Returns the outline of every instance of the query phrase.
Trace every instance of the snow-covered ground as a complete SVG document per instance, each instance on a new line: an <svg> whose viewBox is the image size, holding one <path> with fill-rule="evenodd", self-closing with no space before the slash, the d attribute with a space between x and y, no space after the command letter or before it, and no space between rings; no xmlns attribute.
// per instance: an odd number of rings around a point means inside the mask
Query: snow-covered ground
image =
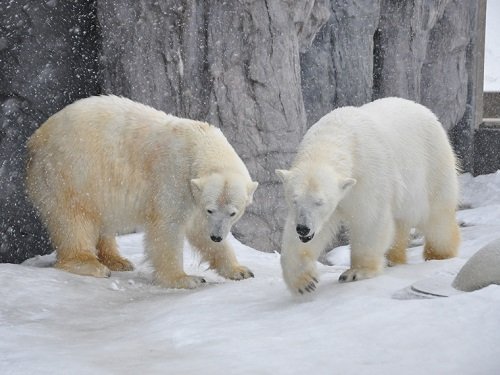
<svg viewBox="0 0 500 375"><path fill-rule="evenodd" d="M485 43L484 85L484 91L500 91L500 43L499 39L500 35L500 0L487 0L486 22Z"/></svg>
<svg viewBox="0 0 500 375"><path fill-rule="evenodd" d="M329 258L337 262L335 266L319 265L322 280L316 293L305 298L291 297L282 280L278 254L260 253L233 240L239 260L254 271L256 278L237 282L224 280L198 263L199 259L186 248L186 268L191 273L205 276L209 283L197 290L166 290L151 284L151 268L143 262L142 239L140 233L119 238L121 249L138 267L134 272L114 273L108 280L73 275L48 267L54 260L53 255L30 259L22 265L0 264L0 374L325 374L489 374L500 374L500 286L493 285L474 292L433 299L396 299L404 289L416 281L441 275L454 275L475 252L490 241L500 237L500 172L490 175L473 178L469 175L461 176L463 196L462 204L468 208L458 213L462 227L463 241L458 259L424 262L421 258L422 246L411 247L408 265L387 268L383 275L373 279L344 284L337 283L338 275L348 267L348 248L334 249Z"/></svg>

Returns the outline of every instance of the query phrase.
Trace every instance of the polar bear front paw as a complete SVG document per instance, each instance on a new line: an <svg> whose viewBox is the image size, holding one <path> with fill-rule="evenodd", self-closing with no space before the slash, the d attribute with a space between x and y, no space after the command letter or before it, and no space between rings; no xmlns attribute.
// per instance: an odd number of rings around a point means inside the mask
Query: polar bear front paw
<svg viewBox="0 0 500 375"><path fill-rule="evenodd" d="M310 293L315 291L316 287L319 282L318 277L314 274L309 272L305 272L292 279L287 281L287 284L292 293L298 293L302 295L306 293Z"/></svg>
<svg viewBox="0 0 500 375"><path fill-rule="evenodd" d="M109 256L104 258L99 258L99 261L113 271L130 271L134 270L134 267L132 263L127 259L119 256L116 256L110 257Z"/></svg>
<svg viewBox="0 0 500 375"><path fill-rule="evenodd" d="M198 287L202 284L207 282L203 277L188 275L184 275L179 277L175 278L164 279L157 276L156 279L160 285L167 288L182 289L193 289Z"/></svg>
<svg viewBox="0 0 500 375"><path fill-rule="evenodd" d="M351 268L342 273L339 278L339 282L349 282L354 281L371 278L378 275L380 271L370 269L358 268Z"/></svg>
<svg viewBox="0 0 500 375"><path fill-rule="evenodd" d="M284 280L292 294L302 294L314 292L319 281L318 273L316 267L316 262L311 260L311 257L306 257L304 256L300 257L290 256L290 254L282 254L281 258L281 262Z"/></svg>
<svg viewBox="0 0 500 375"><path fill-rule="evenodd" d="M229 269L223 268L225 269L218 269L217 272L220 275L225 278L233 280L241 280L254 277L254 273L249 269L246 267L241 265L237 265Z"/></svg>
<svg viewBox="0 0 500 375"><path fill-rule="evenodd" d="M96 258L89 256L81 256L77 258L58 260L54 266L56 268L64 270L68 272L84 276L91 276L99 278L105 278L110 277L111 273L110 269L104 265L99 262Z"/></svg>

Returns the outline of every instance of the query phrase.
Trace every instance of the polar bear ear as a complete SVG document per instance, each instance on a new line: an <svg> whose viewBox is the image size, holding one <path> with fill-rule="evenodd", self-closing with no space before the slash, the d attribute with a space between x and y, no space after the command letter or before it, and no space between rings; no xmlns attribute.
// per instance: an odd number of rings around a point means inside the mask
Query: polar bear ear
<svg viewBox="0 0 500 375"><path fill-rule="evenodd" d="M287 170L280 169L276 169L275 172L283 184L287 179L291 172Z"/></svg>
<svg viewBox="0 0 500 375"><path fill-rule="evenodd" d="M356 184L357 180L352 178L346 178L340 182L340 187L342 191L346 192Z"/></svg>
<svg viewBox="0 0 500 375"><path fill-rule="evenodd" d="M253 181L249 183L247 189L248 198L247 200L247 204L251 204L253 200L253 195L256 190L258 186L258 182Z"/></svg>
<svg viewBox="0 0 500 375"><path fill-rule="evenodd" d="M196 179L191 179L190 183L191 185L191 189L194 196L199 196L200 192L201 193L203 185L202 180L203 179L198 178Z"/></svg>

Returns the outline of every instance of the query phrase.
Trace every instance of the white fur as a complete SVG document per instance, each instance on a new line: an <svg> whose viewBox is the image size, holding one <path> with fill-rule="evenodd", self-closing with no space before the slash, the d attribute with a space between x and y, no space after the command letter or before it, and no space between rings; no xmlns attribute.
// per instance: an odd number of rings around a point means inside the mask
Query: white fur
<svg viewBox="0 0 500 375"><path fill-rule="evenodd" d="M423 106L407 100L396 98L384 98L360 107L346 107L337 109L326 115L310 128L303 140L290 171L276 171L284 183L289 210L283 236L281 260L285 282L293 292L313 291L318 277L315 262L342 222L349 228L351 241L351 269L341 275L341 281L352 281L374 276L381 272L384 264L384 254L389 250L388 257L396 262L404 262L406 243L410 229L417 226L426 236L426 259L440 259L456 255L459 238L455 217L458 195L455 158L445 132L433 113ZM303 237L314 236L307 243L299 240L297 224L310 229Z"/></svg>
<svg viewBox="0 0 500 375"><path fill-rule="evenodd" d="M251 179L245 166L219 129L205 123L175 117L127 99L113 96L100 96L80 100L68 106L47 120L28 142L29 160L27 172L27 190L48 228L57 253L57 267L79 274L108 277L110 269L120 270L131 269L132 265L125 259L119 256L114 239L115 234L143 226L145 230L146 251L155 269L156 280L168 287L192 288L203 282L202 278L186 275L183 270L182 249L185 236L200 251L204 259L223 276L234 279L248 278L253 274L245 267L239 265L226 238L232 226L243 214L257 186ZM223 239L219 242L212 241L211 237Z"/></svg>

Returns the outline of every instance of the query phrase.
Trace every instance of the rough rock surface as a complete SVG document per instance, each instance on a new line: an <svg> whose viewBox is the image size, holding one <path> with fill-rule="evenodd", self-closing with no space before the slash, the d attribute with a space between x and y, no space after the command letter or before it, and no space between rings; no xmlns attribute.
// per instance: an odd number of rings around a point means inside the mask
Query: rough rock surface
<svg viewBox="0 0 500 375"><path fill-rule="evenodd" d="M348 105L361 105L372 100L373 92L373 67L374 35L378 27L380 12L380 1L366 0L330 0L331 17L315 38L311 48L301 55L302 86L308 124L312 125L321 117L335 108Z"/></svg>
<svg viewBox="0 0 500 375"><path fill-rule="evenodd" d="M386 0L373 1L363 0L331 0L332 16L325 27L319 32L310 49L301 56L303 93L309 124L314 123L318 118L337 107L347 105L359 105L380 97L398 96L418 101L432 109L438 116L447 130L455 126L464 116L468 99L466 82L473 80L471 68L466 65L471 58L466 53L476 41L476 27L477 3L446 0L416 0L408 1Z"/></svg>
<svg viewBox="0 0 500 375"><path fill-rule="evenodd" d="M59 2L55 0L35 2L27 0L0 1L0 262L18 262L36 254L43 254L51 251L46 234L25 197L24 188L24 147L26 140L45 119L71 101L98 92L95 80L96 62L95 41L88 37L95 26L95 13L89 5L84 2Z"/></svg>
<svg viewBox="0 0 500 375"><path fill-rule="evenodd" d="M379 30L378 56L379 60L374 97L399 96L418 101L432 109L439 117L444 127L448 130L455 126L465 114L467 99L467 82L472 79L473 72L467 67L467 50L475 40L474 26L477 4L469 2L460 2L449 0L427 1L419 0L400 2L392 0L384 0L382 6L385 10L381 15Z"/></svg>

